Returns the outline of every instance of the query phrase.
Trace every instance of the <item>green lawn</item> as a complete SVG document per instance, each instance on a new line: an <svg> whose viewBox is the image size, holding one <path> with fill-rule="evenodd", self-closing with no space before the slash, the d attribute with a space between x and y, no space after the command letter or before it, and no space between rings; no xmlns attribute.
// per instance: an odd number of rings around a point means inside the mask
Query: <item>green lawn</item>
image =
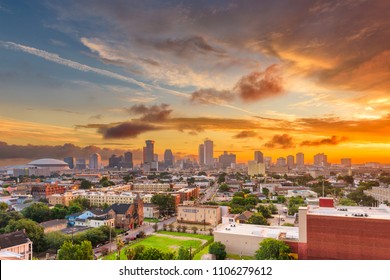
<svg viewBox="0 0 390 280"><path fill-rule="evenodd" d="M144 218L144 222L154 223L158 223L160 221L158 219L154 218Z"/></svg>
<svg viewBox="0 0 390 280"><path fill-rule="evenodd" d="M241 259L239 255L231 254L227 254L227 257L226 258L237 260L242 260L240 259L247 260L252 260L256 259L254 257L246 256L241 256Z"/></svg>
<svg viewBox="0 0 390 280"><path fill-rule="evenodd" d="M187 240L177 239L177 238L166 236L162 236L154 235L147 237L141 241L130 245L126 247L132 247L135 246L142 245L146 247L152 247L157 248L164 251L176 251L182 246L186 248L192 248L192 250L196 250L198 248L202 245L202 240L212 240L214 236L210 236L195 234L159 231L158 233L166 235L177 236L182 236L191 238L195 239ZM115 260L116 253L114 253L103 258L106 260ZM124 255L124 251L125 247L121 251L121 255L120 260L126 260L126 256ZM207 250L206 254L208 252L208 248Z"/></svg>
<svg viewBox="0 0 390 280"><path fill-rule="evenodd" d="M198 253L193 257L193 260L201 260L201 258L204 254L208 254L209 249L209 245L204 248Z"/></svg>

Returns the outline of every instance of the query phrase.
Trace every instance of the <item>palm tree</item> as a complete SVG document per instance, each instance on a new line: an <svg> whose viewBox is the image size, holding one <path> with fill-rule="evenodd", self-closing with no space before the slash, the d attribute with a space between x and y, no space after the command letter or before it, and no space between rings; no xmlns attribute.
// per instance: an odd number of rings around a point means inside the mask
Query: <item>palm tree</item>
<svg viewBox="0 0 390 280"><path fill-rule="evenodd" d="M117 259L120 260L121 249L124 247L124 243L122 239L119 237L117 237L116 240L116 244L118 252Z"/></svg>

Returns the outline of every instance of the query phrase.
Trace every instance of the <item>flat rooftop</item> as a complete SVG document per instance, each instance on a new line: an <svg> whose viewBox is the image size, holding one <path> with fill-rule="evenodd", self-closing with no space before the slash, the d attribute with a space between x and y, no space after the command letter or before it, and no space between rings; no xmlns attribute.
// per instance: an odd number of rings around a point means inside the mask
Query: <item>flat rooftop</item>
<svg viewBox="0 0 390 280"><path fill-rule="evenodd" d="M378 207L372 207L350 206L324 207L310 205L308 208L308 215L312 215L335 216L344 216L360 218L364 218L383 219L390 220L390 208L385 205L382 205Z"/></svg>
<svg viewBox="0 0 390 280"><path fill-rule="evenodd" d="M274 238L278 239L280 237L284 240L299 241L299 227L275 226L268 226L248 224L235 224L225 224L219 225L215 231L215 233L220 233L237 235L246 236L255 236L265 238Z"/></svg>

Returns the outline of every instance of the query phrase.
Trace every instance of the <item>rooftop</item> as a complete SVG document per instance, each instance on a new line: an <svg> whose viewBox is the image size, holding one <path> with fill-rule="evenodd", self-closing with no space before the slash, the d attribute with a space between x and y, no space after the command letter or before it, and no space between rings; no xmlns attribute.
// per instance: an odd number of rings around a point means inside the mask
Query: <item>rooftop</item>
<svg viewBox="0 0 390 280"><path fill-rule="evenodd" d="M1 249L5 249L8 248L27 243L31 242L24 231L17 231L13 232L0 235L0 247Z"/></svg>
<svg viewBox="0 0 390 280"><path fill-rule="evenodd" d="M382 205L378 207L372 207L350 206L324 207L312 206L312 205L308 207L308 215L312 215L335 216L344 216L360 218L364 218L383 219L390 220L390 208L385 205Z"/></svg>
<svg viewBox="0 0 390 280"><path fill-rule="evenodd" d="M214 233L220 233L240 235L249 236L256 236L266 238L274 238L278 239L280 236L280 239L299 241L299 231L298 227L274 226L268 226L248 224L223 224L218 226Z"/></svg>

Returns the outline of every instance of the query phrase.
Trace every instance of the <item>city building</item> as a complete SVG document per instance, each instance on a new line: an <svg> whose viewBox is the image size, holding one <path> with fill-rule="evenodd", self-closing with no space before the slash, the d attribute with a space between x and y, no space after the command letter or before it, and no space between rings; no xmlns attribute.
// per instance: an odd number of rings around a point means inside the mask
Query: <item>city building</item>
<svg viewBox="0 0 390 280"><path fill-rule="evenodd" d="M77 158L76 163L76 169L86 169L87 167L86 160L83 158Z"/></svg>
<svg viewBox="0 0 390 280"><path fill-rule="evenodd" d="M171 190L171 185L168 183L136 183L132 185L131 190L135 191L152 192L163 192Z"/></svg>
<svg viewBox="0 0 390 280"><path fill-rule="evenodd" d="M44 222L40 223L39 225L43 227L45 235L46 234L51 232L60 231L64 229L67 228L68 224L68 220L66 219L53 219L55 220L51 220Z"/></svg>
<svg viewBox="0 0 390 280"><path fill-rule="evenodd" d="M372 187L372 189L364 190L364 194L368 196L372 196L373 198L381 203L388 202L390 202L390 187Z"/></svg>
<svg viewBox="0 0 390 280"><path fill-rule="evenodd" d="M282 157L278 157L280 158L277 158L276 166L281 167L287 166L286 165L286 158Z"/></svg>
<svg viewBox="0 0 390 280"><path fill-rule="evenodd" d="M74 169L76 160L74 157L67 157L65 158L64 159L64 163L65 161L68 165L70 169Z"/></svg>
<svg viewBox="0 0 390 280"><path fill-rule="evenodd" d="M341 160L341 164L343 167L347 167L348 168L352 166L352 159L350 158L342 158Z"/></svg>
<svg viewBox="0 0 390 280"><path fill-rule="evenodd" d="M114 154L109 158L109 162L108 167L111 168L119 168L122 161L123 161L123 157L122 156L118 156Z"/></svg>
<svg viewBox="0 0 390 280"><path fill-rule="evenodd" d="M115 221L115 227L123 229L133 229L138 227L142 225L144 217L143 210L143 201L139 198L132 204L114 204L105 209L104 211L108 216L109 218L113 218Z"/></svg>
<svg viewBox="0 0 390 280"><path fill-rule="evenodd" d="M202 166L205 164L205 159L204 157L205 153L204 144L200 144L198 148L198 157L199 165Z"/></svg>
<svg viewBox="0 0 390 280"><path fill-rule="evenodd" d="M316 166L328 166L327 157L328 156L323 153L319 153L319 154L314 155L314 159L313 164Z"/></svg>
<svg viewBox="0 0 390 280"><path fill-rule="evenodd" d="M27 164L28 166L33 167L47 169L51 172L59 172L63 171L68 170L70 169L68 163L65 162L60 160L48 158L42 158L44 159L40 159L32 161Z"/></svg>
<svg viewBox="0 0 390 280"><path fill-rule="evenodd" d="M101 155L97 153L95 153L91 155L89 161L89 168L92 169L101 169L102 167L102 162Z"/></svg>
<svg viewBox="0 0 390 280"><path fill-rule="evenodd" d="M223 169L233 166L231 165L236 163L236 155L231 153L229 155L226 150L223 154L219 156L219 161L218 161Z"/></svg>
<svg viewBox="0 0 390 280"><path fill-rule="evenodd" d="M265 175L265 165L264 163L260 163L254 160L255 161L249 161L248 164L248 175L250 176L261 175Z"/></svg>
<svg viewBox="0 0 390 280"><path fill-rule="evenodd" d="M295 163L294 156L292 155L288 155L287 158L287 165L289 170L290 168L290 170L294 168L295 167Z"/></svg>
<svg viewBox="0 0 390 280"><path fill-rule="evenodd" d="M205 140L204 143L204 155L205 165L212 167L214 164L214 156L213 145L213 141L209 140Z"/></svg>
<svg viewBox="0 0 390 280"><path fill-rule="evenodd" d="M254 161L256 161L258 163L264 163L264 157L262 152L260 151L255 151L254 154Z"/></svg>
<svg viewBox="0 0 390 280"><path fill-rule="evenodd" d="M160 215L159 208L158 206L151 203L144 203L143 210L144 214L144 218L159 218Z"/></svg>
<svg viewBox="0 0 390 280"><path fill-rule="evenodd" d="M189 205L182 204L178 205L177 212L177 222L184 223L191 223L195 224L217 226L222 220L220 207L215 205L193 205L189 204Z"/></svg>
<svg viewBox="0 0 390 280"><path fill-rule="evenodd" d="M301 152L300 152L296 154L296 163L297 167L303 167L304 165L304 154Z"/></svg>
<svg viewBox="0 0 390 280"><path fill-rule="evenodd" d="M153 161L154 163L154 143L156 143L152 140L147 140L145 141L146 145L143 150L144 158L143 156L144 163L149 163L150 165Z"/></svg>
<svg viewBox="0 0 390 280"><path fill-rule="evenodd" d="M17 254L18 255L17 259L28 260L32 260L33 251L32 248L33 245L32 242L28 237L24 229L18 231L12 232L0 235L0 253L5 253L5 252Z"/></svg>
<svg viewBox="0 0 390 280"><path fill-rule="evenodd" d="M164 167L167 168L172 167L174 162L174 159L173 154L171 150L172 149L166 149L164 153Z"/></svg>
<svg viewBox="0 0 390 280"><path fill-rule="evenodd" d="M52 184L48 183L36 183L31 186L31 194L35 200L43 199L47 199L50 196L56 194L64 194L65 192L65 187L57 184L57 183Z"/></svg>
<svg viewBox="0 0 390 280"><path fill-rule="evenodd" d="M133 156L132 152L125 152L124 155L123 160L124 161L119 163L121 167L126 168L132 169L133 167Z"/></svg>

